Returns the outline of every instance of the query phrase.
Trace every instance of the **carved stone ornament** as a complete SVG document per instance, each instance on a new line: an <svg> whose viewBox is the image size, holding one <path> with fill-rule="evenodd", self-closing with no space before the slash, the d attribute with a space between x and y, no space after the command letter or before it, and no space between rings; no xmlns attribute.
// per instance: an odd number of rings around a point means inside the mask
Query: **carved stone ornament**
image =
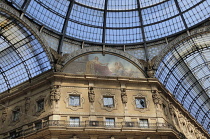
<svg viewBox="0 0 210 139"><path fill-rule="evenodd" d="M186 123L187 125L186 119L180 112L179 116L178 121L179 119L180 127L182 130L184 134L185 132L185 136L187 132L187 128L186 125L187 127Z"/></svg>
<svg viewBox="0 0 210 139"><path fill-rule="evenodd" d="M83 97L82 98L82 93L75 90L71 92L67 92L67 94L64 100L64 101L66 104L66 108L68 108L74 111L77 111L79 109L83 109L83 105L85 101ZM79 96L79 105L71 105L70 102L71 104L70 100L70 96Z"/></svg>
<svg viewBox="0 0 210 139"><path fill-rule="evenodd" d="M169 104L169 111L170 115L174 116L173 115L175 114L175 110L173 105L170 101Z"/></svg>
<svg viewBox="0 0 210 139"><path fill-rule="evenodd" d="M201 133L197 128L195 131L195 137L198 139L202 138L201 137Z"/></svg>
<svg viewBox="0 0 210 139"><path fill-rule="evenodd" d="M94 87L90 87L88 92L89 100L92 104L95 100L95 94L93 88Z"/></svg>
<svg viewBox="0 0 210 139"><path fill-rule="evenodd" d="M67 54L61 55L57 53L54 49L50 48L50 50L52 54L54 62L55 71L57 72L61 72L62 69L66 58L69 54Z"/></svg>
<svg viewBox="0 0 210 139"><path fill-rule="evenodd" d="M122 103L126 104L128 100L126 92L126 88L122 88L121 91L121 95Z"/></svg>
<svg viewBox="0 0 210 139"><path fill-rule="evenodd" d="M1 118L3 124L6 120L7 118L7 108L4 108L2 112L2 117Z"/></svg>
<svg viewBox="0 0 210 139"><path fill-rule="evenodd" d="M188 131L191 135L195 135L194 134L195 127L190 123L189 122L187 126Z"/></svg>
<svg viewBox="0 0 210 139"><path fill-rule="evenodd" d="M154 57L150 60L146 62L145 60L141 60L140 58L139 62L142 63L143 63L145 70L149 78L154 78L155 76L154 77L155 73L155 68L154 67L155 61L157 57L156 55L155 57Z"/></svg>
<svg viewBox="0 0 210 139"><path fill-rule="evenodd" d="M27 97L25 99L25 113L27 113L28 112L30 108L30 102L31 104L30 99L31 98Z"/></svg>
<svg viewBox="0 0 210 139"><path fill-rule="evenodd" d="M153 90L152 92L153 94L152 95L153 101L154 103L157 108L161 108L160 107L162 103L162 101L159 93L158 90Z"/></svg>
<svg viewBox="0 0 210 139"><path fill-rule="evenodd" d="M60 92L59 87L61 86L57 85L54 85L51 90L50 93L50 100L51 102L55 101L56 102L60 100Z"/></svg>

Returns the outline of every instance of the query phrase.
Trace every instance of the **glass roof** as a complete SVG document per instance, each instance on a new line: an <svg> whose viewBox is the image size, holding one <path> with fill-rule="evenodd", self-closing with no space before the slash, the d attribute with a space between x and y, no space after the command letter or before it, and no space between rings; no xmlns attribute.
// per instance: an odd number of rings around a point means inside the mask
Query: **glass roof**
<svg viewBox="0 0 210 139"><path fill-rule="evenodd" d="M23 82L28 80L41 73L50 69L51 69L50 63L48 58L43 48L36 38L35 38L33 34L32 34L20 23L16 20L9 17L1 12L0 19L0 93L9 89Z"/></svg>
<svg viewBox="0 0 210 139"><path fill-rule="evenodd" d="M82 41L106 44L113 44L118 45L133 44L149 42L167 37L180 32L185 31L197 24L209 18L210 12L209 6L210 2L209 0L141 0L7 0L10 2L17 8L23 11L27 17L32 18L34 21L48 29L53 31L66 37Z"/></svg>
<svg viewBox="0 0 210 139"><path fill-rule="evenodd" d="M156 73L156 76L174 96L195 118L209 133L210 131L210 48L209 43L210 45L209 37L210 39L210 34L206 34L208 35L203 35L197 38L186 41L179 45L170 52L165 56L160 64Z"/></svg>

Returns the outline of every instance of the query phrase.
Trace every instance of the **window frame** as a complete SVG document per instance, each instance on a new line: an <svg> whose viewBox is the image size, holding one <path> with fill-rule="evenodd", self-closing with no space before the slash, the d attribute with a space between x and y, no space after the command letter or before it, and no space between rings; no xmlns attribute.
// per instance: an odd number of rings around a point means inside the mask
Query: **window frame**
<svg viewBox="0 0 210 139"><path fill-rule="evenodd" d="M105 118L105 127L115 127L115 118ZM111 121L112 120L114 121Z"/></svg>
<svg viewBox="0 0 210 139"><path fill-rule="evenodd" d="M19 121L20 119L20 108L17 108L13 110L12 117L12 121L15 122Z"/></svg>
<svg viewBox="0 0 210 139"><path fill-rule="evenodd" d="M79 94L69 94L69 106L78 107L81 106L81 96ZM75 102L72 103L72 101L71 101L71 97L79 97L77 98L79 102L78 102L78 104L74 104ZM75 99L75 98L74 99ZM75 101L75 100L74 100Z"/></svg>
<svg viewBox="0 0 210 139"><path fill-rule="evenodd" d="M135 104L137 109L143 109L147 108L146 98L144 97L135 97ZM144 102L144 105L146 106L142 107L140 106L139 108L136 102L138 101L136 100L142 100L143 98ZM141 102L139 102L139 105L141 105Z"/></svg>
<svg viewBox="0 0 210 139"><path fill-rule="evenodd" d="M45 105L44 105L44 98L42 98L36 101L37 109L36 109L36 112L41 112L44 111ZM40 105L40 104L42 104ZM41 106L41 107L40 107Z"/></svg>
<svg viewBox="0 0 210 139"><path fill-rule="evenodd" d="M103 107L111 108L115 107L114 96L103 96ZM104 99L108 99L111 98L111 101L112 104L109 104L105 105L105 102L108 103L110 103L107 101L110 101L110 100L104 101L106 100Z"/></svg>
<svg viewBox="0 0 210 139"><path fill-rule="evenodd" d="M80 117L70 117L69 120L69 126L72 127L80 127ZM74 120L78 119L77 120L77 121Z"/></svg>
<svg viewBox="0 0 210 139"><path fill-rule="evenodd" d="M79 92L75 90L74 90L70 92L67 92L65 96L64 101L65 104L67 109L72 109L70 110L77 111L79 109L83 109L83 107L85 99L83 97L83 93L81 92ZM73 96L79 96L79 99L80 105L76 106L70 105L70 98L71 94Z"/></svg>
<svg viewBox="0 0 210 139"><path fill-rule="evenodd" d="M133 97L132 102L131 102L133 106L134 110L138 111L142 113L143 113L150 110L150 100L149 102L147 94L151 93L151 91L142 91L140 92L136 92L135 96L134 94ZM145 107L143 108L138 108L136 104L136 99L138 99L138 98L146 100L145 101Z"/></svg>
<svg viewBox="0 0 210 139"><path fill-rule="evenodd" d="M149 120L147 119L139 119L139 124L140 128L149 128Z"/></svg>
<svg viewBox="0 0 210 139"><path fill-rule="evenodd" d="M38 121L40 122L37 122L34 124L35 130L39 130L42 129L43 123L42 125L42 121Z"/></svg>

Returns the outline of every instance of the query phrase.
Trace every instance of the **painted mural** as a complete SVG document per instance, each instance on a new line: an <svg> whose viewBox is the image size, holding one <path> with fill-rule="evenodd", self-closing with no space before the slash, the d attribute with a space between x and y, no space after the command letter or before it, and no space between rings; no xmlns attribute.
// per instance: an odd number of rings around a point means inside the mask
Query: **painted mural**
<svg viewBox="0 0 210 139"><path fill-rule="evenodd" d="M141 71L136 67L132 64L125 60L119 57L113 55L107 54L104 56L101 54L90 54L81 57L75 60L66 66L65 67L63 71L67 73L78 74L88 74L104 76L125 76L133 78L138 78L145 77Z"/></svg>

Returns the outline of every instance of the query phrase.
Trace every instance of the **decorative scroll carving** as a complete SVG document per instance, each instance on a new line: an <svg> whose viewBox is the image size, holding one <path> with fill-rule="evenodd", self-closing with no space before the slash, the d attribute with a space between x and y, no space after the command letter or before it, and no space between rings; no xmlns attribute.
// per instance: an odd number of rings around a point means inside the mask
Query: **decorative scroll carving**
<svg viewBox="0 0 210 139"><path fill-rule="evenodd" d="M121 95L122 103L125 104L127 103L128 99L127 100L126 88L122 88L121 91Z"/></svg>
<svg viewBox="0 0 210 139"><path fill-rule="evenodd" d="M158 90L153 90L152 92L153 94L152 95L153 101L154 103L157 108L161 108L160 107L162 103L162 101L159 93Z"/></svg>
<svg viewBox="0 0 210 139"><path fill-rule="evenodd" d="M3 124L6 120L7 118L7 108L4 108L2 112L2 117L1 118Z"/></svg>
<svg viewBox="0 0 210 139"><path fill-rule="evenodd" d="M93 88L94 87L90 87L88 92L89 100L92 104L95 100L95 94Z"/></svg>

